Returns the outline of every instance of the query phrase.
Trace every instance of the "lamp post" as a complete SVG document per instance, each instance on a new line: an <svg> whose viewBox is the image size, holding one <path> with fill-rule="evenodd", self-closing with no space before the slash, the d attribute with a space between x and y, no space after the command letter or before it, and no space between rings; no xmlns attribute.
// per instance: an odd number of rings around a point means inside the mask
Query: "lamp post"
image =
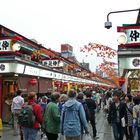
<svg viewBox="0 0 140 140"><path fill-rule="evenodd" d="M108 13L107 16L107 20L104 25L106 27L104 28L110 29L112 26L112 22L109 21L109 15L112 14L117 13L128 12L139 11L139 12L136 23L138 23L136 24L140 23L140 8L138 9L125 10L117 11L113 11Z"/></svg>

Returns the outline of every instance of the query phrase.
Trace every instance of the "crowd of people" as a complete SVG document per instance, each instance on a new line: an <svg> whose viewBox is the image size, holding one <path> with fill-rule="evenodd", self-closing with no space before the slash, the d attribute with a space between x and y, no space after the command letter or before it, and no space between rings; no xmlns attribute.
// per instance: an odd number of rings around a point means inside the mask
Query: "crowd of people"
<svg viewBox="0 0 140 140"><path fill-rule="evenodd" d="M97 134L96 123L96 112L98 112L102 109L104 112L109 125L113 126L112 127L114 138L116 140L123 140L125 136L127 140L133 140L137 137L138 140L140 140L140 97L134 97L129 93L125 94L119 89L109 89L99 94L97 91L89 90L76 92L75 90L71 90L67 93L63 94L56 92L50 93L49 96L44 95L44 96L38 98L36 92L29 92L26 100L22 97L22 93L19 89L17 92L17 96L13 98L11 109L14 116L14 135L18 135L20 132L21 139L30 140L36 140L38 132L41 130L42 134L41 136L45 135L48 140L58 140L58 135L61 134L61 136L65 137L65 140L83 140L82 138L84 134L89 135L91 134L94 139L98 138ZM35 120L32 126L24 125L23 119L19 119L19 115L21 118L21 113L24 107L25 108L30 105L35 117ZM89 122L93 132L89 134Z"/></svg>
<svg viewBox="0 0 140 140"><path fill-rule="evenodd" d="M124 136L126 140L136 140L134 139L140 140L140 96L135 97L130 94L130 92L129 92L126 94L124 94L122 90L118 89L114 89L116 90L111 90L106 92L106 97L104 101L104 110L106 118L107 118L108 124L112 126L113 133L114 137L115 140L123 140L124 138Z"/></svg>

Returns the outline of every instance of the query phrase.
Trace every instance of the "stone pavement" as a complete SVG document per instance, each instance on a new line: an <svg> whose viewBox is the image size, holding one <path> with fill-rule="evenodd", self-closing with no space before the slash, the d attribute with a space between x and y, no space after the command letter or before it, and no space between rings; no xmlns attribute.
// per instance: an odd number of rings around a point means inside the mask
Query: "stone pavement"
<svg viewBox="0 0 140 140"><path fill-rule="evenodd" d="M96 122L97 132L97 136L100 138L97 140L114 140L113 137L112 128L111 127L107 122L107 120L103 112L102 113L102 109L99 113L96 113Z"/></svg>

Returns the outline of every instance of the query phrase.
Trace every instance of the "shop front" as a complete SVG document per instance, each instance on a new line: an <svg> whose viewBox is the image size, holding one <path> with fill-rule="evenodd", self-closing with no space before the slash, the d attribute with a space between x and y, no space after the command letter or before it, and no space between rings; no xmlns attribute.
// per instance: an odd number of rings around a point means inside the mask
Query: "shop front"
<svg viewBox="0 0 140 140"><path fill-rule="evenodd" d="M119 57L119 68L120 74L122 77L121 76L119 83L120 81L120 86L122 87L123 85L123 87L127 94L128 93L130 92L132 95L136 96L140 96L140 85L139 87L140 83L140 57Z"/></svg>
<svg viewBox="0 0 140 140"><path fill-rule="evenodd" d="M21 90L25 99L25 101L28 93L28 92L33 91L37 92L35 93L41 93L39 94L45 93L48 91L52 90L52 79L50 75L50 77L48 77L45 74L43 78L43 73L41 68L38 68L21 63L13 63L15 62L7 63L9 62L2 63L1 61L0 66L2 65L3 67L4 68L0 69L0 118L2 118L2 121L6 123L10 122L11 120L11 106L12 100L15 95L16 91L19 89ZM51 73L51 71L47 71L46 69L46 73L49 72ZM40 73L41 71L41 75Z"/></svg>
<svg viewBox="0 0 140 140"><path fill-rule="evenodd" d="M131 92L131 94L138 95L140 95L140 90L139 86L140 80L140 56L140 28L139 24L125 24L122 26L118 26L117 28L117 32L121 33L120 37L118 39L118 44L119 42L118 49L118 56L119 74L120 78L123 78L124 80L124 84L121 85L122 88L126 93Z"/></svg>

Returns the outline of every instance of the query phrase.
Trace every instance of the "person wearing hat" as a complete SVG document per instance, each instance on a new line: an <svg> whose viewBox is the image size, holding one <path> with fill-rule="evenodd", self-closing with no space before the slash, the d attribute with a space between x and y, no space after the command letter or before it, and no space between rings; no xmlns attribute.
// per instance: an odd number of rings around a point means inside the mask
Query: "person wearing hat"
<svg viewBox="0 0 140 140"><path fill-rule="evenodd" d="M122 103L120 99L122 95L122 92L119 90L114 90L113 93L113 101L110 106L109 111L108 120L109 118L109 123L112 125L114 138L116 140L123 140L124 134L125 123L126 113L126 105L123 101Z"/></svg>

